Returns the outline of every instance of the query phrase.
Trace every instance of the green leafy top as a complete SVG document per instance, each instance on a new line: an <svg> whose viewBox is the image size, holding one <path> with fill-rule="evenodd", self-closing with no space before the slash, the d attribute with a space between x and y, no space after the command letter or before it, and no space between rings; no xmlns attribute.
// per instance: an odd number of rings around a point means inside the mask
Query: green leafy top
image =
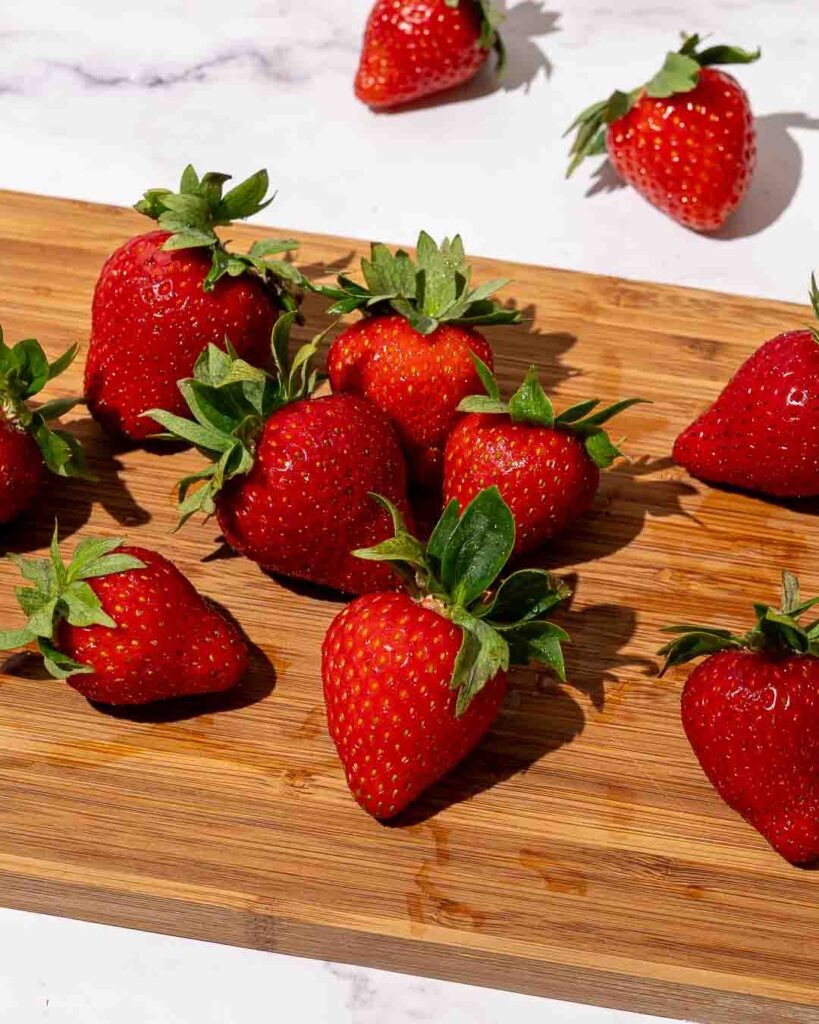
<svg viewBox="0 0 819 1024"><path fill-rule="evenodd" d="M208 172L200 179L190 164L183 171L178 193L165 189L149 189L133 208L156 221L171 235L162 247L166 250L205 248L211 251L212 265L202 287L209 292L224 275L235 277L247 272L254 272L264 280L278 286L285 305L292 309L294 301L288 287L302 287L307 283L299 270L286 260L272 258L298 248L297 241L286 239L266 239L255 242L247 254L229 252L216 233L216 226L230 226L234 221L247 218L266 208L276 196L265 198L269 187L268 173L263 168L224 194L222 189L231 176L220 172Z"/></svg>
<svg viewBox="0 0 819 1024"><path fill-rule="evenodd" d="M74 345L51 363L37 340L25 338L11 347L6 345L0 327L0 410L9 421L16 423L31 434L41 450L45 464L50 471L60 476L93 479L87 470L83 450L76 438L68 432L49 428L49 422L63 415L82 402L81 398L55 399L32 411L27 400L40 393L47 383L61 374L71 365L77 354L78 346Z"/></svg>
<svg viewBox="0 0 819 1024"><path fill-rule="evenodd" d="M463 639L450 683L457 692L456 716L462 716L477 693L499 672L514 664L542 663L552 668L562 680L566 678L561 643L569 639L565 631L544 618L549 611L571 595L567 585L542 569L523 569L508 576L490 591L514 549L515 529L512 514L495 486L480 492L461 514L455 499L445 509L426 546L409 533L398 509L384 497L371 495L391 513L395 535L375 547L353 551L358 558L391 562L414 597L461 627Z"/></svg>
<svg viewBox="0 0 819 1024"><path fill-rule="evenodd" d="M98 625L116 628L118 624L103 611L99 598L86 580L143 568L144 564L134 556L114 550L124 543L122 538L87 538L78 543L69 566L64 564L59 551L58 529L55 525L49 559L32 559L13 554L6 556L33 586L17 588L16 593L20 606L28 617L27 625L21 629L0 632L0 650L13 650L35 643L48 671L56 678L65 678L76 673L89 673L94 670L75 661L55 647L55 632L59 622L64 619L72 626L83 627Z"/></svg>
<svg viewBox="0 0 819 1024"><path fill-rule="evenodd" d="M809 295L811 304L815 315L819 320L819 287L816 280L815 274L811 274L811 286ZM810 330L818 344L819 342L819 328L815 325L811 325Z"/></svg>
<svg viewBox="0 0 819 1024"><path fill-rule="evenodd" d="M702 40L698 34L689 35L684 33L682 47L677 51L668 53L662 67L648 82L629 92L615 90L608 99L595 103L580 113L564 134L576 133L570 152L571 159L567 172L568 178L586 156L605 155L607 127L625 116L642 97L663 98L692 91L698 84L702 68L715 65L747 64L759 60L761 50L749 51L726 45L716 45L702 50L698 49Z"/></svg>
<svg viewBox="0 0 819 1024"><path fill-rule="evenodd" d="M479 39L479 45L486 50L495 50L497 57L497 74L502 75L506 66L506 50L498 29L505 19L505 15L489 0L467 0L477 6L481 19L481 31ZM455 9L459 6L460 0L444 0L446 6Z"/></svg>
<svg viewBox="0 0 819 1024"><path fill-rule="evenodd" d="M763 604L754 604L756 624L745 634L735 634L726 629L685 624L666 627L663 632L676 634L676 638L660 649L659 654L666 657L661 674L670 667L725 650L747 650L767 653L773 655L801 655L819 657L819 618L804 626L799 620L806 612L819 603L819 597L802 601L798 580L792 573L784 571L782 575L782 596L780 609L775 609Z"/></svg>
<svg viewBox="0 0 819 1024"><path fill-rule="evenodd" d="M603 428L604 424L624 410L647 400L635 398L623 400L597 411L600 400L589 400L581 402L556 415L552 403L540 385L536 366L530 367L523 383L508 402L501 399L497 381L487 366L473 352L472 357L487 395L473 395L462 400L458 408L462 412L509 415L513 422L532 424L573 433L580 437L589 456L599 468L606 468L623 455Z"/></svg>
<svg viewBox="0 0 819 1024"><path fill-rule="evenodd" d="M357 310L373 316L394 312L406 318L419 334L429 335L445 322L474 326L521 322L521 312L503 307L490 297L508 282L502 279L490 281L475 288L471 288L471 267L467 262L461 238L445 239L439 247L425 231L420 233L417 245L417 263L401 248L394 255L384 244L372 244L370 260L362 259L361 266L366 285L360 285L345 275L338 276L338 287L314 286L318 292L336 301L328 313L338 316Z"/></svg>
<svg viewBox="0 0 819 1024"><path fill-rule="evenodd" d="M310 369L310 362L332 326L299 349L291 363L289 359L289 335L297 314L290 312L279 317L272 333L272 353L277 373L276 377L240 359L229 345L227 352L210 343L196 362L193 377L179 382L178 386L194 418L190 420L157 408L142 414L160 423L167 431L161 438L188 441L212 461L208 466L179 482L179 527L198 511L210 517L215 511L214 498L230 478L248 473L254 464L256 439L270 416L285 405L306 397L315 389L319 375Z"/></svg>

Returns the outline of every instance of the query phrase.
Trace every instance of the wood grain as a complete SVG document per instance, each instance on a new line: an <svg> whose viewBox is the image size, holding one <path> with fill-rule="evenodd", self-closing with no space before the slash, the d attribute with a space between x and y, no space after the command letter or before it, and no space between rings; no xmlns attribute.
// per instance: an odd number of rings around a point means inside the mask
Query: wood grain
<svg viewBox="0 0 819 1024"><path fill-rule="evenodd" d="M126 534L173 557L199 588L231 610L256 646L254 669L236 695L121 716L96 710L66 686L47 680L26 656L9 658L0 677L0 902L10 906L256 947L343 960L724 1024L819 1021L819 874L791 868L717 798L696 765L679 726L678 699L684 672L656 679L658 628L670 620L704 619L742 627L754 599L774 597L782 565L800 572L807 592L819 591L814 504L790 507L699 485L673 466L668 457L674 436L714 395L739 362L770 335L805 322L806 309L774 303L481 260L476 276L514 278L505 295L527 311L531 324L492 330L502 382L508 389L534 361L561 404L587 397L647 396L656 404L631 410L621 420L634 461L609 472L592 514L574 533L546 552L541 562L576 578L576 597L560 619L575 639L568 652L569 686L536 671L517 672L505 712L483 746L395 826L377 825L353 804L324 726L319 673L319 644L338 602L267 578L247 560L228 556L213 524L193 524L174 537L173 481L200 463L196 453L155 454L111 445L83 412L73 417L101 481L48 485L30 517L1 536L4 551L42 550L58 513L69 546L85 533ZM130 211L0 192L0 318L9 339L36 335L52 354L87 336L92 288L104 256L146 223ZM304 235L300 261L320 273L346 266L364 247L358 242ZM21 621L13 600L16 572L0 566L0 622L10 628ZM321 306L311 299L306 308L311 330L324 324ZM54 389L58 394L79 388L79 367ZM255 228L231 232L239 244L267 233Z"/></svg>

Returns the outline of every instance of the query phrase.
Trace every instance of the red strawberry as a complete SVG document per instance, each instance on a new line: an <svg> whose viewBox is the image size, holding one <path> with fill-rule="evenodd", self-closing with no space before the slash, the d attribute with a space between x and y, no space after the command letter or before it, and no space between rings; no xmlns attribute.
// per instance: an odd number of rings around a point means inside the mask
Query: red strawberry
<svg viewBox="0 0 819 1024"><path fill-rule="evenodd" d="M501 401L496 381L487 367L477 364L488 395L466 398L458 408L467 413L457 424L447 440L444 463L444 499L448 502L454 499L463 507L485 488L495 484L514 515L517 536L516 553L532 551L573 524L589 510L599 485L600 469L609 466L620 453L601 426L613 416L641 400L628 399L596 412L597 400L582 402L556 416L551 403L540 385L535 367L531 367L523 384L508 402Z"/></svg>
<svg viewBox="0 0 819 1024"><path fill-rule="evenodd" d="M355 594L388 587L392 578L386 567L369 565L351 556L352 548L376 543L389 535L390 516L369 499L369 491L384 492L407 513L406 466L393 425L372 403L349 394L309 398L317 376L308 373L308 363L324 336L319 336L296 355L292 369L287 366L288 337L295 314L281 316L273 333L274 358L280 372L276 379L211 345L197 364L194 378L179 385L197 423L157 409L149 413L175 436L191 442L214 459L213 464L180 484L180 511L183 522L197 511L215 514L229 544L267 570Z"/></svg>
<svg viewBox="0 0 819 1024"><path fill-rule="evenodd" d="M502 73L505 57L502 42L497 30L503 15L487 0L376 0L367 23L360 62L355 82L355 93L360 100L375 109L391 108L460 85L476 75L494 48L498 56L498 73Z"/></svg>
<svg viewBox="0 0 819 1024"><path fill-rule="evenodd" d="M576 130L569 175L586 156L607 153L616 171L648 200L683 225L703 232L719 229L747 193L756 160L756 137L752 113L746 94L732 75L713 69L713 65L744 64L757 60L761 54L721 45L699 51L700 36L686 36L680 51L668 54L663 68L646 84L630 92L615 91L609 99L592 105L577 118L568 131Z"/></svg>
<svg viewBox="0 0 819 1024"><path fill-rule="evenodd" d="M336 744L351 791L362 807L380 820L398 814L477 745L498 714L505 694L508 665L537 661L550 666L564 679L561 643L567 635L543 616L570 593L566 586L541 570L523 570L502 581L494 592L489 592L514 547L514 522L496 487L482 492L460 516L457 502L447 508L425 547L407 532L398 510L380 498L393 515L395 537L374 548L356 552L360 558L392 561L407 582L408 594L371 594L356 599L334 619L322 648L322 669L329 731Z"/></svg>
<svg viewBox="0 0 819 1024"><path fill-rule="evenodd" d="M332 345L327 363L333 391L350 391L367 397L386 413L396 425L410 461L410 470L415 480L429 487L440 483L442 454L446 438L457 418L458 403L481 385L472 360L473 354L492 367L492 352L485 338L472 328L480 324L519 323L521 313L501 307L489 297L506 281L494 280L473 290L470 286L471 269L466 261L460 236L443 242L440 249L424 231L419 237L417 266L402 249L393 256L384 245L373 245L371 260L361 261L366 287L340 276L338 289L319 289L337 300L330 312L342 314L360 308L366 318L342 332Z"/></svg>
<svg viewBox="0 0 819 1024"><path fill-rule="evenodd" d="M209 605L171 562L155 552L139 547L125 547L121 539L88 538L80 542L68 567L61 560L55 530L50 559L31 559L9 556L34 587L17 591L29 619L25 628L0 634L0 649L6 650L36 644L51 675L63 679L91 701L109 704L142 704L174 697L223 691L235 685L247 669L248 649L237 629Z"/></svg>
<svg viewBox="0 0 819 1024"><path fill-rule="evenodd" d="M88 477L82 449L75 437L64 431L51 429L47 423L72 409L82 399L59 399L43 404L35 412L28 406L28 400L39 393L47 382L66 370L77 354L76 345L50 364L38 341L28 338L10 348L5 344L0 327L0 524L13 520L29 507L40 486L45 468L58 475Z"/></svg>
<svg viewBox="0 0 819 1024"><path fill-rule="evenodd" d="M271 329L282 306L293 304L282 282L299 283L302 277L289 262L268 258L297 247L294 241L267 240L255 243L247 255L228 252L215 233L215 227L253 215L270 204L264 200L268 185L267 171L261 171L222 196L226 175L210 172L200 180L191 166L184 171L178 195L160 188L148 191L135 209L158 221L161 229L132 238L112 254L103 267L94 292L91 337L85 375L85 387L90 411L107 431L140 441L156 432L156 425L142 415L148 408L162 407L183 415L185 409L175 383L191 375L197 359L208 344L231 345L240 357L258 366L267 359Z"/></svg>
<svg viewBox="0 0 819 1024"><path fill-rule="evenodd" d="M690 674L682 695L682 719L686 734L705 772L722 798L752 824L784 858L797 865L819 860L819 623L802 626L798 619L819 600L801 601L797 580L787 572L783 576L783 602L780 611L758 604L756 626L745 635L734 635L729 630L690 626L668 627L679 636L659 652L666 655L666 668L705 655L708 659Z"/></svg>
<svg viewBox="0 0 819 1024"><path fill-rule="evenodd" d="M779 497L819 496L819 333L814 328L782 334L763 345L741 367L712 406L681 434L674 446L674 459L693 475L713 483L724 484ZM819 317L819 291L813 279L811 299Z"/></svg>

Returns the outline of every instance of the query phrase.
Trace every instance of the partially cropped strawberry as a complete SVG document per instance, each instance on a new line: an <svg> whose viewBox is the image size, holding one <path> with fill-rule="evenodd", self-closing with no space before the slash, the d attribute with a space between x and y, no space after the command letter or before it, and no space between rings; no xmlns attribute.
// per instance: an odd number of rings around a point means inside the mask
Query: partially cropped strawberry
<svg viewBox="0 0 819 1024"><path fill-rule="evenodd" d="M223 195L227 175L210 171L200 179L190 165L183 173L178 194L164 189L149 190L135 208L158 222L160 229L134 237L114 252L104 265L95 288L92 311L92 330L85 374L85 388L90 411L109 433L143 441L157 428L141 415L148 409L161 406L182 415L185 411L176 385L178 380L191 375L197 359L208 344L229 345L246 361L261 366L267 359L270 334L280 309L294 307L288 289L304 280L293 265L276 257L298 246L295 241L270 239L254 243L248 254L229 252L214 230L263 210L267 205L268 172L261 170Z"/></svg>
<svg viewBox="0 0 819 1024"><path fill-rule="evenodd" d="M502 73L505 60L503 44L497 29L504 17L489 0L376 0L367 23L355 86L356 96L374 110L395 107L462 84L476 75L494 48L498 57L498 74Z"/></svg>
<svg viewBox="0 0 819 1024"><path fill-rule="evenodd" d="M520 322L520 312L499 306L490 296L507 281L493 280L473 289L470 284L471 273L460 237L439 246L423 231L418 240L416 264L403 249L393 254L383 245L373 245L371 259L361 261L365 287L343 276L339 278L339 288L321 288L322 293L338 300L330 312L341 314L360 309L365 318L342 332L332 345L327 363L333 391L363 394L381 408L396 425L410 461L411 476L422 485L432 486L440 484L442 452L447 436L457 418L458 402L481 386L472 359L473 353L489 366L493 365L491 347L475 326Z"/></svg>
<svg viewBox="0 0 819 1024"><path fill-rule="evenodd" d="M758 59L760 54L721 44L701 50L699 35L685 36L680 51L669 53L661 70L644 85L629 92L615 91L609 98L584 110L568 130L576 130L569 175L585 157L607 153L616 171L654 205L685 226L702 232L720 228L747 193L756 161L756 134L748 96L733 76L715 69L715 65L747 64Z"/></svg>
<svg viewBox="0 0 819 1024"><path fill-rule="evenodd" d="M565 678L561 644L568 636L543 616L570 594L567 586L542 570L522 570L495 584L514 547L514 521L495 487L482 492L462 513L455 501L446 508L426 547L409 534L397 509L382 498L378 499L393 515L395 537L374 548L355 552L362 559L391 561L405 582L405 593L376 593L357 598L338 615L327 632L322 649L322 669L329 730L339 752L352 794L365 810L380 820L395 816L448 771L476 745L497 716L505 695L509 664L543 663Z"/></svg>
<svg viewBox="0 0 819 1024"><path fill-rule="evenodd" d="M501 400L497 383L487 367L475 361L487 394L468 397L458 407L467 414L458 422L447 440L444 463L444 499L448 502L454 499L463 507L485 488L495 484L515 517L517 554L533 550L569 527L589 510L598 488L601 468L606 468L621 454L602 426L619 413L642 400L628 399L597 411L598 399L582 402L557 415L539 382L536 367L531 367L521 387L508 402Z"/></svg>
<svg viewBox="0 0 819 1024"><path fill-rule="evenodd" d="M201 597L173 563L151 550L124 545L122 539L86 538L79 543L68 566L61 560L56 529L48 560L8 556L33 586L17 590L18 600L30 619L24 628L0 633L0 651L32 646L43 656L46 668L55 678L64 679L90 701L114 705L143 704L175 697L223 691L235 685L247 669L248 649L238 630Z"/></svg>
<svg viewBox="0 0 819 1024"><path fill-rule="evenodd" d="M678 437L673 450L674 459L693 475L713 483L722 484L779 497L806 497L819 495L819 333L816 328L783 333L764 344L745 362L712 405ZM815 312L819 318L819 290L813 278L811 296Z"/></svg>
<svg viewBox="0 0 819 1024"><path fill-rule="evenodd" d="M13 520L29 507L39 489L45 468L62 477L76 476L89 477L81 445L73 435L65 431L52 429L48 424L81 402L80 398L56 399L32 409L29 403L47 384L70 366L77 354L77 346L73 346L51 364L37 340L25 339L10 347L6 345L0 327L0 524Z"/></svg>
<svg viewBox="0 0 819 1024"><path fill-rule="evenodd" d="M310 398L317 376L309 371L309 362L324 337L320 335L298 352L291 367L288 360L289 333L296 314L288 312L279 319L273 333L273 353L279 376L275 378L211 345L197 363L194 377L179 384L195 423L158 409L148 414L167 428L169 436L189 441L214 462L180 484L181 523L197 512L214 513L229 545L267 570L355 594L387 587L392 579L387 567L367 564L351 556L355 547L377 543L390 534L390 515L368 498L371 490L386 494L408 515L405 461L393 425L373 403L349 394Z"/></svg>
<svg viewBox="0 0 819 1024"><path fill-rule="evenodd" d="M802 625L800 618L819 601L819 597L803 602L795 576L784 572L781 609L755 605L756 625L748 632L739 636L726 629L685 625L668 627L667 631L679 635L659 652L667 657L664 669L703 656L707 659L690 674L682 695L682 719L686 734L708 778L725 801L755 827L782 856L796 865L819 861L819 620Z"/></svg>

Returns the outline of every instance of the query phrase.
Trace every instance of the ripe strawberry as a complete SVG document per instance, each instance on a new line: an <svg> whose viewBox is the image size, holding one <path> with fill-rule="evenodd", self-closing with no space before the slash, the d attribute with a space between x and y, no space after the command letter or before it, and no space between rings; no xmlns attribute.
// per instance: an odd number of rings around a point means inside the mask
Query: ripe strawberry
<svg viewBox="0 0 819 1024"><path fill-rule="evenodd" d="M581 402L556 416L552 404L539 384L536 367L531 367L521 387L508 402L501 401L497 383L488 368L476 361L487 395L467 397L458 408L468 414L456 424L447 442L444 460L444 501L456 500L463 507L485 488L495 484L514 515L517 536L516 553L532 551L561 532L587 512L599 487L600 469L607 467L621 454L602 428L613 416L642 400L629 398L594 413L598 400Z"/></svg>
<svg viewBox="0 0 819 1024"><path fill-rule="evenodd" d="M796 577L784 572L782 606L779 611L763 605L754 606L758 622L746 635L733 635L729 630L694 626L673 626L666 631L680 635L659 652L666 655L665 668L705 655L707 660L691 672L682 695L682 719L686 734L708 778L725 801L755 827L782 856L796 865L819 860L819 621L802 626L799 620L819 599L802 601Z"/></svg>
<svg viewBox="0 0 819 1024"><path fill-rule="evenodd" d="M408 533L398 510L383 498L377 498L393 515L395 536L376 547L355 552L359 558L392 561L407 585L407 593L377 593L357 598L333 620L322 647L322 670L329 731L336 745L353 795L365 810L380 820L395 816L448 771L476 745L497 716L505 695L509 664L544 663L565 679L561 642L569 638L558 626L543 620L547 612L570 595L568 587L540 569L514 573L489 592L513 550L515 530L511 514L495 487L482 492L462 513L455 501L447 507L426 547Z"/></svg>
<svg viewBox="0 0 819 1024"><path fill-rule="evenodd" d="M43 404L35 411L29 407L28 400L39 393L47 383L68 368L77 355L77 345L73 346L51 364L39 343L33 339L26 339L9 348L6 344L0 327L0 524L13 520L29 507L40 486L45 468L60 476L88 477L82 449L75 437L64 431L51 429L47 423L72 409L81 399L59 399Z"/></svg>
<svg viewBox="0 0 819 1024"><path fill-rule="evenodd" d="M183 173L178 195L163 189L149 190L135 208L155 220L161 229L131 238L106 260L95 288L92 312L92 331L85 375L85 388L90 411L108 432L143 441L157 428L142 416L147 408L163 407L182 415L185 410L176 386L178 380L191 375L196 361L208 343L224 347L227 340L241 357L257 366L267 359L270 331L281 308L294 306L286 288L303 281L298 271L284 260L267 258L296 248L297 242L271 239L255 243L248 254L230 253L216 235L215 228L254 215L272 202L264 199L268 186L267 171L261 170L223 196L223 186L230 176L210 171L200 180L190 165Z"/></svg>
<svg viewBox="0 0 819 1024"><path fill-rule="evenodd" d="M494 48L498 57L498 74L502 73L505 60L503 44L497 29L504 17L488 0L376 0L367 23L360 62L355 82L355 93L360 100L376 110L394 107L465 83L476 75Z"/></svg>
<svg viewBox="0 0 819 1024"><path fill-rule="evenodd" d="M578 130L571 150L570 175L585 157L607 153L616 171L650 202L687 227L701 231L717 230L737 207L749 187L756 160L756 134L748 97L735 79L725 72L714 70L713 65L747 64L758 59L761 51L750 52L721 44L699 51L700 36L686 36L679 52L667 54L664 66L648 83L630 92L615 91L611 97L584 110L568 130Z"/></svg>
<svg viewBox="0 0 819 1024"><path fill-rule="evenodd" d="M359 308L366 317L340 334L330 349L327 368L334 392L353 392L369 398L395 422L409 459L412 477L424 486L440 484L442 452L447 436L457 418L458 403L481 385L471 358L474 353L491 368L493 355L487 341L473 327L480 324L520 323L520 312L501 307L489 297L507 281L495 280L471 290L471 269L466 261L460 236L439 246L423 231L418 240L416 265L402 249L393 256L384 245L373 245L371 261L361 260L366 288L341 275L338 288L320 288L320 292L337 300L330 313L343 314Z"/></svg>
<svg viewBox="0 0 819 1024"><path fill-rule="evenodd" d="M66 567L60 556L56 528L49 559L28 559L13 555L7 556L34 586L17 590L20 604L30 619L24 628L0 633L0 649L8 650L35 644L50 674L67 682L91 701L109 704L142 704L174 697L223 691L235 685L247 669L248 650L237 629L209 605L171 562L155 552L143 548L124 546L121 539L86 538L77 545L71 563Z"/></svg>
<svg viewBox="0 0 819 1024"><path fill-rule="evenodd" d="M171 436L190 441L215 462L180 484L181 523L198 511L216 515L228 544L269 571L327 586L352 594L386 588L392 579L387 567L366 565L350 554L354 547L376 543L389 535L390 516L369 499L369 491L384 492L407 513L406 466L393 425L372 403L348 394L309 399L317 374L308 372L309 361L323 339L322 334L300 350L288 368L288 335L296 314L290 313L279 318L273 333L273 356L279 372L276 379L211 345L197 363L194 379L180 382L180 389L197 422L192 422L158 409L148 414L167 428Z"/></svg>
<svg viewBox="0 0 819 1024"><path fill-rule="evenodd" d="M814 328L782 334L764 344L744 363L711 407L679 436L673 450L674 459L693 475L714 483L724 484L779 497L806 497L819 494L819 332ZM819 291L813 278L811 296L815 312L819 317Z"/></svg>

